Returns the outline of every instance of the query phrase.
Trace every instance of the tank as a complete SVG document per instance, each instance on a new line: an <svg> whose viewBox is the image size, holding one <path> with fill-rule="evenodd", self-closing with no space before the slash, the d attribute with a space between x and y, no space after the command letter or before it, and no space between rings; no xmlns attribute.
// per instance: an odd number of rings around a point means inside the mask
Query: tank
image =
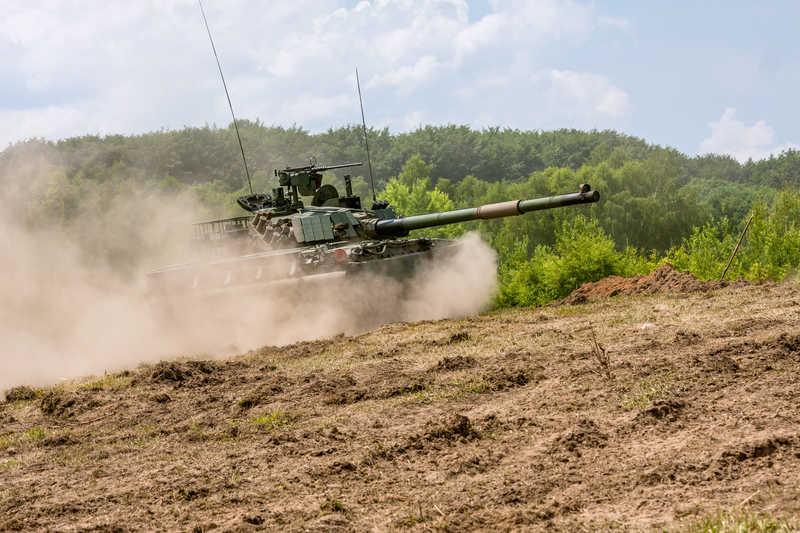
<svg viewBox="0 0 800 533"><path fill-rule="evenodd" d="M536 211L598 202L600 194L584 183L577 192L542 198L514 200L449 211L404 217L399 215L386 201L375 201L369 210L362 207L361 198L353 194L350 175L344 175L345 191L344 196L331 184L323 183L323 172L359 166L361 162L318 167L313 161L307 166L274 170L279 186L269 194L253 194L241 197L236 201L249 215L195 224L195 240L213 252L211 259L161 268L147 274L151 290L200 295L241 291L245 294L267 287L300 281L317 281L368 274L386 275L401 281L421 265L453 253L460 243L456 240L408 236L415 230L471 221L516 216ZM306 206L303 197L311 199Z"/></svg>

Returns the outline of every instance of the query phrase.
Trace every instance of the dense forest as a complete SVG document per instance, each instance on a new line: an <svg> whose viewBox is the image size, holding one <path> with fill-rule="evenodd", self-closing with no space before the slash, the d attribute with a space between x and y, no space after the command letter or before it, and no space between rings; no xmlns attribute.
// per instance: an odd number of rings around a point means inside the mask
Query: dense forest
<svg viewBox="0 0 800 533"><path fill-rule="evenodd" d="M497 249L500 259L501 290L497 300L500 305L540 304L562 296L582 282L611 274L642 273L667 260L704 278L718 277L747 218L754 217L746 242L731 268L731 277L779 279L793 273L800 262L800 196L795 192L800 184L800 152L791 150L765 160L740 163L726 155L691 156L612 131L529 131L449 125L423 127L411 132L394 134L386 130L370 130L369 138L378 195L407 215L517 198L527 198L575 191L584 182L603 192L601 203L588 208L554 210L534 215L440 229L435 233L452 237L475 228ZM0 182L4 199L25 197L24 206L14 206L15 215L34 225L47 212L47 223L66 227L82 212L112 210L116 196L148 190L194 196L208 216L240 214L234 200L246 186L233 128L202 127L129 136L86 136L53 142L35 139L11 145L0 153ZM321 163L330 164L365 160L361 128L350 126L313 134L299 128L268 127L256 121L239 124L256 190L270 190L274 185L272 168L304 164L312 157ZM370 196L365 176L354 178L357 192Z"/></svg>

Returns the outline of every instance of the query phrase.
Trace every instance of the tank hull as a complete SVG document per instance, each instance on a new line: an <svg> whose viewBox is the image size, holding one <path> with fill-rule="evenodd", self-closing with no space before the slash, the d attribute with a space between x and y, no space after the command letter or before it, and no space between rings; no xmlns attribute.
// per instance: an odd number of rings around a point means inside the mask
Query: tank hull
<svg viewBox="0 0 800 533"><path fill-rule="evenodd" d="M289 290L299 286L308 289L344 278L373 277L402 282L421 268L432 266L455 253L459 246L459 241L444 239L402 239L391 241L378 241L355 244L351 243L336 243L320 247L277 250L215 260L170 266L150 272L147 277L148 292L153 296L208 297L212 298L224 294L245 296L263 292Z"/></svg>

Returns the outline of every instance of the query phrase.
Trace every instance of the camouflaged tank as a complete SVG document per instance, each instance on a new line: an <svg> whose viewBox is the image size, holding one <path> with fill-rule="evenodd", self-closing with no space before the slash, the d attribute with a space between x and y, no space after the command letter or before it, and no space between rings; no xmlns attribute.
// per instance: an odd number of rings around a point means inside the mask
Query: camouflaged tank
<svg viewBox="0 0 800 533"><path fill-rule="evenodd" d="M535 211L598 202L600 195L587 185L581 185L578 192L543 198L515 200L444 212L404 217L400 216L384 201L375 202L369 210L362 207L360 197L353 195L349 176L345 176L345 194L341 195L332 184L322 184L323 172L361 165L356 163L319 167L313 163L308 166L275 170L280 186L270 194L254 194L238 198L238 204L252 215L195 224L195 239L217 250L220 254L214 259L167 267L148 273L151 289L197 295L241 291L245 293L269 286L309 280L324 280L366 273L391 276L401 280L421 264L453 253L460 242L454 240L408 236L414 230L477 220L514 216ZM301 197L311 197L310 205L305 205Z"/></svg>

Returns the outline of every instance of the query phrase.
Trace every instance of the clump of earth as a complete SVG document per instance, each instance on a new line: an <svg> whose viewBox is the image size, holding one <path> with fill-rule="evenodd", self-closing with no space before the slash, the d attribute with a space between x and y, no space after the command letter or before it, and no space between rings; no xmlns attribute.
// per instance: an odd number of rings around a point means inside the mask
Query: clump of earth
<svg viewBox="0 0 800 533"><path fill-rule="evenodd" d="M598 281L585 283L575 290L561 302L567 304L578 304L616 296L642 295L671 292L676 293L689 293L706 292L730 286L742 286L748 283L743 281L730 282L726 281L704 281L700 280L688 272L681 272L669 264L664 264L649 274L635 277L609 276Z"/></svg>

